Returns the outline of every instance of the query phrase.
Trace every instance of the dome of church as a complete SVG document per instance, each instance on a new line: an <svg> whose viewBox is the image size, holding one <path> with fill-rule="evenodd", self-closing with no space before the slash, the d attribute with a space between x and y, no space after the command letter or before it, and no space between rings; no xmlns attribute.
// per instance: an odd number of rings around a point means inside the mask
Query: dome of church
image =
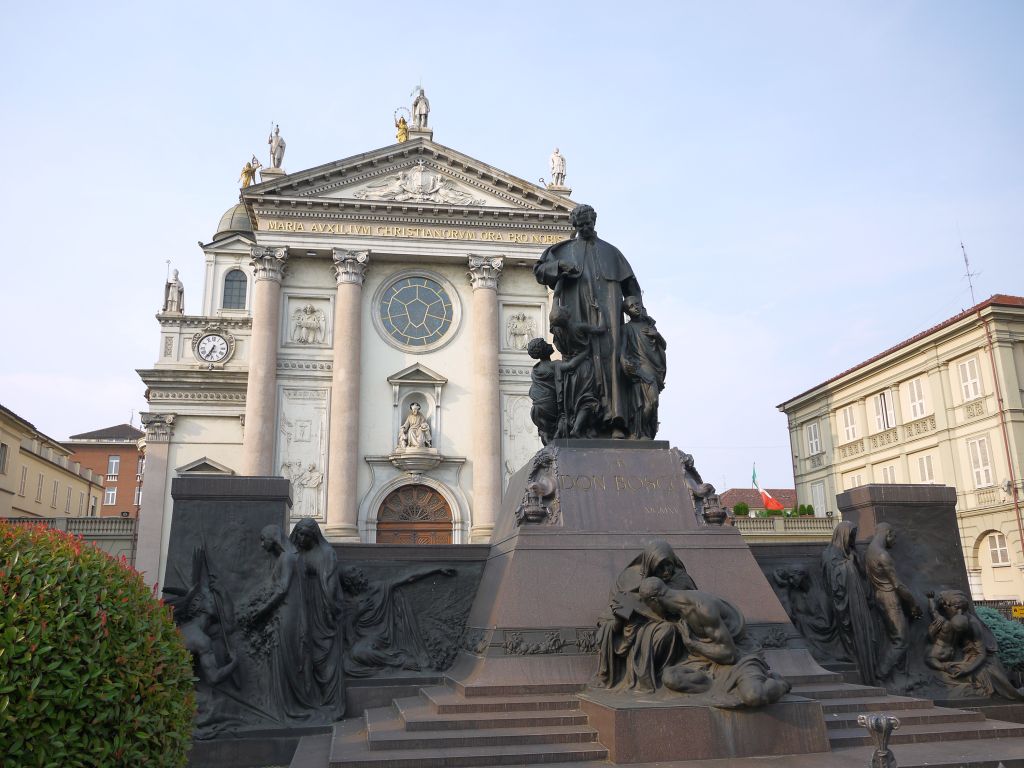
<svg viewBox="0 0 1024 768"><path fill-rule="evenodd" d="M221 218L212 240L217 240L232 234L246 234L251 235L253 228L251 222L244 205L240 203L233 206L226 211Z"/></svg>

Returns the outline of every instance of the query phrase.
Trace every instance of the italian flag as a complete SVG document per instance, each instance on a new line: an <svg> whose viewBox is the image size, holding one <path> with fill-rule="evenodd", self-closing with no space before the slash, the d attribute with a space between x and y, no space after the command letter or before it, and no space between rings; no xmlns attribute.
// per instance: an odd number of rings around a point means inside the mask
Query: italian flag
<svg viewBox="0 0 1024 768"><path fill-rule="evenodd" d="M784 509L784 506L767 492L759 487L756 474L756 466L755 464L752 475L752 485L759 493L766 509L776 511Z"/></svg>

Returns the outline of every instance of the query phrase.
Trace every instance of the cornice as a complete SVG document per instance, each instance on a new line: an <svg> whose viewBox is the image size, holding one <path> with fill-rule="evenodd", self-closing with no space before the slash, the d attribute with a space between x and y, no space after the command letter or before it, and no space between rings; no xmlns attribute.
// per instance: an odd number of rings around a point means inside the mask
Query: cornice
<svg viewBox="0 0 1024 768"><path fill-rule="evenodd" d="M573 230L568 222L568 214L563 212L458 206L432 203L403 203L351 200L283 198L261 199L252 205L257 225L261 218L336 220L363 222L449 226L534 229L547 231L564 230L567 239ZM256 233L268 231L257 227ZM454 216L456 211L462 213L461 217Z"/></svg>
<svg viewBox="0 0 1024 768"><path fill-rule="evenodd" d="M218 389L244 392L247 386L248 372L244 370L233 370L197 368L162 368L160 369L137 369L137 373L146 385L151 388L170 389Z"/></svg>
<svg viewBox="0 0 1024 768"><path fill-rule="evenodd" d="M252 320L251 316L237 317L213 316L188 316L161 314L155 315L161 326L194 328L199 327L215 326L226 329L252 329Z"/></svg>

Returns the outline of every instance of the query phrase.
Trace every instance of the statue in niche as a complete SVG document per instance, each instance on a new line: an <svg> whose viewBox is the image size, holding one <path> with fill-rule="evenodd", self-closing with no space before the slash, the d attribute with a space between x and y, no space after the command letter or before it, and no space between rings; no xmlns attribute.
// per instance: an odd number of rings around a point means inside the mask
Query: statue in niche
<svg viewBox="0 0 1024 768"><path fill-rule="evenodd" d="M179 278L179 271L175 268L172 273L172 277L166 283L165 288L164 301L162 311L165 313L176 313L181 314L184 310L184 287Z"/></svg>
<svg viewBox="0 0 1024 768"><path fill-rule="evenodd" d="M531 385L529 393L532 402L531 419L537 427L542 444L546 445L557 437L567 437L570 431L567 424L567 413L564 405L566 400L566 378L586 362L590 350L582 350L569 360L552 361L553 348L544 338L534 338L527 344L527 354L537 361L531 372ZM578 413L579 429L583 428L592 410L585 408ZM570 398L574 391L570 385Z"/></svg>
<svg viewBox="0 0 1024 768"><path fill-rule="evenodd" d="M310 344L321 343L325 340L326 318L324 311L316 308L309 303L293 311L292 318L293 327L291 337L292 341L302 344Z"/></svg>
<svg viewBox="0 0 1024 768"><path fill-rule="evenodd" d="M525 350L529 340L536 331L534 319L525 312L519 312L511 315L508 320L506 326L508 342L509 346L513 349L520 350Z"/></svg>
<svg viewBox="0 0 1024 768"><path fill-rule="evenodd" d="M302 514L311 517L320 517L320 491L324 478L323 472L318 471L316 464L309 463L305 470L301 471L301 462L297 466L301 473L294 481L296 485L300 487L302 497L301 502Z"/></svg>
<svg viewBox="0 0 1024 768"><path fill-rule="evenodd" d="M417 401L410 404L410 412L401 426L399 431L397 449L402 450L414 450L432 448L432 439L430 426L428 420L421 413L421 406Z"/></svg>
<svg viewBox="0 0 1024 768"><path fill-rule="evenodd" d="M889 680L897 669L905 671L906 657L909 646L909 629L908 616L913 620L921 617L922 613L911 592L898 578L894 561L889 551L896 543L896 534L888 523L879 523L866 553L865 566L875 603L888 640L877 664L876 673L879 680Z"/></svg>
<svg viewBox="0 0 1024 768"><path fill-rule="evenodd" d="M271 168L278 169L282 169L283 158L286 147L286 142L280 134L279 124L268 137L268 144L270 147L270 156Z"/></svg>
<svg viewBox="0 0 1024 768"><path fill-rule="evenodd" d="M650 607L640 596L640 586L644 579L656 577L672 589L695 590L696 586L669 544L662 539L649 544L619 575L609 597L609 608L599 617L596 638L599 649L599 666L592 685L598 688L652 692L658 687L662 670L678 661L683 651L682 640L678 626Z"/></svg>
<svg viewBox="0 0 1024 768"><path fill-rule="evenodd" d="M413 119L414 128L418 130L426 130L428 126L428 120L430 109L429 102L425 94L423 87L419 85L417 94L414 99L411 110Z"/></svg>
<svg viewBox="0 0 1024 768"><path fill-rule="evenodd" d="M433 668L428 650L424 645L414 611L403 593L402 587L436 575L451 577L457 575L453 568L433 568L416 570L396 579L370 582L359 568L346 568L341 571L341 585L351 609L347 613L344 667L345 674L354 677L366 677L385 669L401 669L415 671Z"/></svg>
<svg viewBox="0 0 1024 768"><path fill-rule="evenodd" d="M831 543L822 553L822 574L839 638L847 655L856 662L861 680L866 685L872 685L877 681L875 658L875 640L872 617L855 548L857 528L851 521L841 521L833 532Z"/></svg>
<svg viewBox="0 0 1024 768"><path fill-rule="evenodd" d="M633 439L654 439L658 429L658 405L660 392L664 389L666 372L666 341L656 328L654 320L648 315L639 297L631 296L623 300L623 310L631 319L624 327L620 366L632 383L631 392L630 435Z"/></svg>
<svg viewBox="0 0 1024 768"><path fill-rule="evenodd" d="M324 537L316 521L309 518L304 518L296 524L289 537L297 552L296 577L299 582L303 621L298 631L303 644L302 649L301 669L309 676L306 688L310 697L310 709L321 719L332 721L342 718L345 710L345 701L341 655L343 621L342 612L342 597L335 552Z"/></svg>
<svg viewBox="0 0 1024 768"><path fill-rule="evenodd" d="M703 694L711 706L726 708L759 707L779 701L791 688L791 684L772 672L756 644L751 643L746 636L744 617L731 603L708 593L689 589L670 589L657 576L642 580L638 595L664 620L673 622L678 629L684 652L682 660L663 669L661 673L662 683L667 689L686 694Z"/></svg>
<svg viewBox="0 0 1024 768"><path fill-rule="evenodd" d="M785 596L784 605L794 625L812 648L816 658L843 661L851 660L841 651L842 646L839 636L839 627L833 616L830 604L819 600L819 591L812 588L810 575L806 569L800 566L778 567L772 573L773 582Z"/></svg>
<svg viewBox="0 0 1024 768"><path fill-rule="evenodd" d="M626 296L641 296L641 290L629 264L619 250L596 236L596 213L590 205L579 205L570 213L570 222L576 231L574 238L551 246L544 251L534 269L535 279L553 290L554 308L567 312L567 324L570 329L577 323L579 328L604 329L602 333L591 332L585 341L593 366L592 380L587 383L588 393L598 402L589 437L627 437L629 428L631 382L620 364L623 334L622 302Z"/></svg>
<svg viewBox="0 0 1024 768"><path fill-rule="evenodd" d="M556 147L549 159L549 166L552 179L551 186L562 187L565 185L566 169L566 162L565 158Z"/></svg>
<svg viewBox="0 0 1024 768"><path fill-rule="evenodd" d="M1024 688L1018 689L1010 681L997 655L998 645L992 632L975 614L970 598L960 590L948 590L937 593L928 592L927 597L932 620L928 628L929 644L925 659L926 665L938 673L940 681L959 697L983 697L1000 696L1011 700L1024 701Z"/></svg>

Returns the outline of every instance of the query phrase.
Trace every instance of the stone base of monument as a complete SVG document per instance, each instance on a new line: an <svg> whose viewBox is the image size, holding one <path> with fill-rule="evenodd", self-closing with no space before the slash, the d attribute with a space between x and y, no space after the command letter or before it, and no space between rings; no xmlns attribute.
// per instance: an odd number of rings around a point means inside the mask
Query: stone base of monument
<svg viewBox="0 0 1024 768"><path fill-rule="evenodd" d="M739 710L687 704L684 697L669 698L641 697L603 691L591 690L579 695L581 710L589 716L589 724L598 732L598 741L608 749L610 761L617 764L803 754L829 751L829 742L821 726L822 710L819 702L789 695L776 703L762 708Z"/></svg>

